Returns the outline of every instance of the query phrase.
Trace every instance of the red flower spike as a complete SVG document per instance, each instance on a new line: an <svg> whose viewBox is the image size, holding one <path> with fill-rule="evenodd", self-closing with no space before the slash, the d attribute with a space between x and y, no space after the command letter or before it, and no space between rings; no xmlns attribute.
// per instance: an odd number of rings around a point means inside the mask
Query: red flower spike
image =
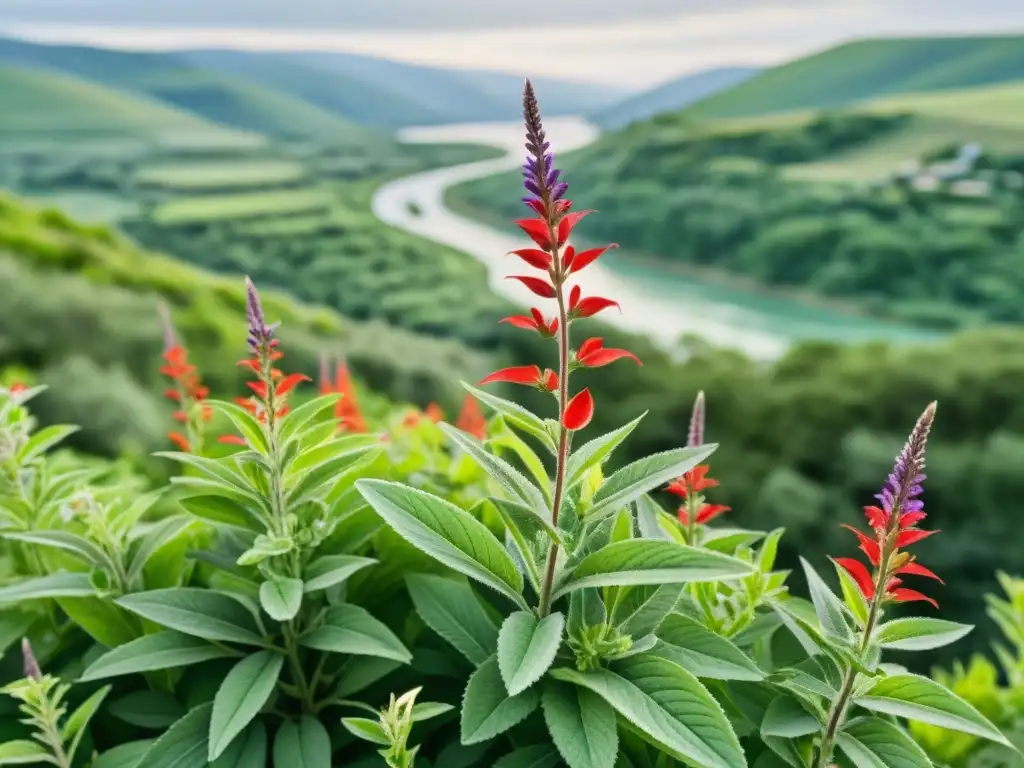
<svg viewBox="0 0 1024 768"><path fill-rule="evenodd" d="M544 219L522 219L514 222L542 249L550 250L552 246L548 224Z"/></svg>
<svg viewBox="0 0 1024 768"><path fill-rule="evenodd" d="M687 486L685 482L686 481L678 480L671 483L666 487L666 491L680 497L685 497L688 493Z"/></svg>
<svg viewBox="0 0 1024 768"><path fill-rule="evenodd" d="M903 529L909 528L920 522L926 518L927 514L921 511L903 513L900 518L900 528Z"/></svg>
<svg viewBox="0 0 1024 768"><path fill-rule="evenodd" d="M476 399L471 396L467 396L464 401L463 405L455 424L456 427L472 435L482 441L486 439L487 435L487 422L480 409Z"/></svg>
<svg viewBox="0 0 1024 768"><path fill-rule="evenodd" d="M558 241L559 245L564 244L569 238L572 231L579 221L594 211L592 210L577 211L579 212L568 213L562 218L558 225Z"/></svg>
<svg viewBox="0 0 1024 768"><path fill-rule="evenodd" d="M899 533L896 540L896 547L900 548L912 545L926 538L939 532L938 530L933 530L929 531L917 529L906 529Z"/></svg>
<svg viewBox="0 0 1024 768"><path fill-rule="evenodd" d="M615 307L621 310L620 305L615 301L602 297L588 297L580 300L572 311L574 316L579 317L590 317L610 307Z"/></svg>
<svg viewBox="0 0 1024 768"><path fill-rule="evenodd" d="M943 584L945 583L942 579L929 569L915 562L910 562L896 570L894 574L901 575L915 575L933 579Z"/></svg>
<svg viewBox="0 0 1024 768"><path fill-rule="evenodd" d="M531 276L514 275L507 278L510 279L515 279L520 281L533 293L543 298L555 298L557 294L554 287L544 279Z"/></svg>
<svg viewBox="0 0 1024 768"><path fill-rule="evenodd" d="M173 443L183 452L190 452L191 448L188 440L183 434L176 432L172 432L167 435L169 440Z"/></svg>
<svg viewBox="0 0 1024 768"><path fill-rule="evenodd" d="M689 526L689 516L687 511L685 507L681 506L677 512L677 517L683 526Z"/></svg>
<svg viewBox="0 0 1024 768"><path fill-rule="evenodd" d="M518 256L529 265L538 269L546 271L551 267L552 255L542 250L534 249L522 249L509 252Z"/></svg>
<svg viewBox="0 0 1024 768"><path fill-rule="evenodd" d="M299 373L293 373L284 378L276 387L276 395L283 397L298 384L305 381L312 381L309 377Z"/></svg>
<svg viewBox="0 0 1024 768"><path fill-rule="evenodd" d="M164 392L164 396L171 400L175 402L181 402L181 395L179 391L175 389L166 389ZM12 389L11 391L16 391Z"/></svg>
<svg viewBox="0 0 1024 768"><path fill-rule="evenodd" d="M875 587L873 579L870 573L864 564L853 558L836 558L835 562L839 565L851 575L865 598L870 600L874 597L875 591Z"/></svg>
<svg viewBox="0 0 1024 768"><path fill-rule="evenodd" d="M575 395L566 406L562 418L562 424L566 429L574 431L582 429L590 423L594 413L594 401L589 389L585 388Z"/></svg>
<svg viewBox="0 0 1024 768"><path fill-rule="evenodd" d="M444 413L440 406L435 402L430 402L425 409L425 414L432 422L437 423L444 420Z"/></svg>
<svg viewBox="0 0 1024 768"><path fill-rule="evenodd" d="M218 438L217 442L224 444L243 446L247 445L246 441L241 436L235 435L223 435Z"/></svg>
<svg viewBox="0 0 1024 768"><path fill-rule="evenodd" d="M846 528L854 533L860 541L860 548L865 554L873 566L877 567L880 562L880 548L878 542L868 536L859 530L843 523L842 527Z"/></svg>
<svg viewBox="0 0 1024 768"><path fill-rule="evenodd" d="M611 244L604 247L585 250L576 254L571 266L569 269L570 273L577 273L598 259L603 253L612 248L616 248L618 244Z"/></svg>
<svg viewBox="0 0 1024 768"><path fill-rule="evenodd" d="M935 600L917 591L904 588L898 588L890 591L889 594L892 600L898 603L915 602L920 601L929 603L938 610L939 606Z"/></svg>
<svg viewBox="0 0 1024 768"><path fill-rule="evenodd" d="M267 396L267 390L265 382L261 381L249 381L251 382L246 382L247 386L261 399L265 400Z"/></svg>
<svg viewBox="0 0 1024 768"><path fill-rule="evenodd" d="M697 524L704 524L725 513L731 511L731 507L719 504L705 504L698 513L696 520Z"/></svg>
<svg viewBox="0 0 1024 768"><path fill-rule="evenodd" d="M699 493L706 489L718 486L719 482L706 476L710 468L708 464L701 464L688 471L680 478L669 485L666 490L678 496L685 496L691 493Z"/></svg>
<svg viewBox="0 0 1024 768"><path fill-rule="evenodd" d="M479 382L479 385L501 382L528 385L538 385L541 381L541 372L539 367L535 365L529 365L525 366L518 366L505 368L497 371L487 376Z"/></svg>

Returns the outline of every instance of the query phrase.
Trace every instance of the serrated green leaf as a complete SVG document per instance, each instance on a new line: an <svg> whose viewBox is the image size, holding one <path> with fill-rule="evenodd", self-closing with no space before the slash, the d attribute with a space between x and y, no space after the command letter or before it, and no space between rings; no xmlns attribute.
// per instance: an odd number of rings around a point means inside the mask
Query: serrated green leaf
<svg viewBox="0 0 1024 768"><path fill-rule="evenodd" d="M647 494L643 494L635 501L638 527L642 538L678 541L681 540L670 533L667 526L663 524L667 517L667 513Z"/></svg>
<svg viewBox="0 0 1024 768"><path fill-rule="evenodd" d="M501 627L498 638L498 664L508 695L514 696L530 687L546 672L553 662L560 646L564 624L564 616L560 613L553 613L538 621L534 612L520 611L508 616Z"/></svg>
<svg viewBox="0 0 1024 768"><path fill-rule="evenodd" d="M939 648L959 640L970 632L974 627L940 619L919 617L892 620L882 625L877 632L877 638L882 647L897 650L919 651Z"/></svg>
<svg viewBox="0 0 1024 768"><path fill-rule="evenodd" d="M307 427L319 425L319 416L330 414L343 395L336 393L330 393L325 395L321 395L297 407L286 416L281 424L279 435L280 442L284 444L305 433ZM331 422L333 426L333 418Z"/></svg>
<svg viewBox="0 0 1024 768"><path fill-rule="evenodd" d="M924 750L900 728L880 718L874 717L861 717L848 722L837 736L837 745L857 768L931 768L932 764Z"/></svg>
<svg viewBox="0 0 1024 768"><path fill-rule="evenodd" d="M518 404L473 387L462 381L462 386L472 395L481 402L503 415L508 423L520 429L538 440L553 454L557 453L557 448L551 435L547 429L543 420Z"/></svg>
<svg viewBox="0 0 1024 768"><path fill-rule="evenodd" d="M819 621L826 635L850 644L853 640L853 634L846 618L843 604L821 578L810 563L801 557L801 563L807 579L811 598Z"/></svg>
<svg viewBox="0 0 1024 768"><path fill-rule="evenodd" d="M123 596L115 602L126 609L167 628L204 639L258 645L262 640L252 615L236 600L224 594L200 588L185 587L150 591Z"/></svg>
<svg viewBox="0 0 1024 768"><path fill-rule="evenodd" d="M51 762L50 752L41 745L35 742L27 740L13 740L0 744L0 766L36 764L40 762Z"/></svg>
<svg viewBox="0 0 1024 768"><path fill-rule="evenodd" d="M173 668L231 656L231 652L213 645L199 638L168 630L139 638L109 651L98 658L89 666L79 680L83 682L148 671Z"/></svg>
<svg viewBox="0 0 1024 768"><path fill-rule="evenodd" d="M611 620L623 634L627 634L633 637L641 637L655 632L676 605L684 588L683 584L668 584L664 585L648 585L619 588Z"/></svg>
<svg viewBox="0 0 1024 768"><path fill-rule="evenodd" d="M718 445L710 444L691 448L682 448L652 455L634 462L620 469L608 478L594 496L588 516L598 517L613 513L626 504L678 477L698 464L713 453Z"/></svg>
<svg viewBox="0 0 1024 768"><path fill-rule="evenodd" d="M281 725L275 737L273 753L275 766L285 766L289 768L330 768L332 750L329 736L324 726L318 719L308 715L303 715L298 722L288 721Z"/></svg>
<svg viewBox="0 0 1024 768"><path fill-rule="evenodd" d="M87 573L61 572L22 581L0 588L0 604L13 604L31 600L64 597L77 597L94 596L96 592Z"/></svg>
<svg viewBox="0 0 1024 768"><path fill-rule="evenodd" d="M695 620L677 613L667 615L656 634L663 643L656 648L655 653L680 665L697 677L724 680L738 680L757 681L763 679L764 675L753 662L729 640L712 632Z"/></svg>
<svg viewBox="0 0 1024 768"><path fill-rule="evenodd" d="M577 589L592 586L620 586L726 580L745 576L753 571L750 564L733 557L703 550L672 542L648 539L634 539L610 544L585 557L572 571L556 592L555 598Z"/></svg>
<svg viewBox="0 0 1024 768"><path fill-rule="evenodd" d="M394 530L411 544L445 565L503 594L523 609L529 608L522 595L523 579L507 551L486 527L467 512L446 501L428 493L385 481L361 479L355 485L373 508Z"/></svg>
<svg viewBox="0 0 1024 768"><path fill-rule="evenodd" d="M695 677L677 664L650 654L641 654L613 663L610 669L594 670L582 673L573 669L557 668L551 672L552 676L592 690L607 701L639 734L676 758L708 768L745 768L746 762L737 738L720 706Z"/></svg>
<svg viewBox="0 0 1024 768"><path fill-rule="evenodd" d="M210 768L262 768L266 766L268 749L266 728L261 721L253 721L241 735L234 739L220 757L211 763Z"/></svg>
<svg viewBox="0 0 1024 768"><path fill-rule="evenodd" d="M171 727L151 745L138 765L147 768L207 768L209 761L207 756L209 728L213 703L206 703L193 709Z"/></svg>
<svg viewBox="0 0 1024 768"><path fill-rule="evenodd" d="M345 581L355 573L378 562L372 558L349 555L324 555L311 562L305 569L303 590L307 594L326 589L341 583Z"/></svg>
<svg viewBox="0 0 1024 768"><path fill-rule="evenodd" d="M793 739L808 735L819 733L822 728L821 724L799 704L798 700L786 695L776 697L769 705L759 729L763 738L770 737L789 739Z"/></svg>
<svg viewBox="0 0 1024 768"><path fill-rule="evenodd" d="M17 454L17 464L26 466L39 456L45 453L51 448L58 444L71 435L81 430L79 426L71 425L52 425L38 430L26 441Z"/></svg>
<svg viewBox="0 0 1024 768"><path fill-rule="evenodd" d="M507 696L496 657L491 657L481 665L470 678L464 695L461 718L461 744L470 745L486 741L508 730L531 714L539 706L540 694L538 688L530 688L515 696Z"/></svg>
<svg viewBox="0 0 1024 768"><path fill-rule="evenodd" d="M546 724L559 753L570 768L614 768L618 747L618 736L615 712L609 704L597 694L587 688L549 680L545 684L542 696L542 706Z"/></svg>
<svg viewBox="0 0 1024 768"><path fill-rule="evenodd" d="M499 629L481 605L471 587L464 582L438 576L422 574L409 574L406 578L407 587L417 613L427 626L449 643L475 665L480 665L496 652Z"/></svg>
<svg viewBox="0 0 1024 768"><path fill-rule="evenodd" d="M491 428L488 444L493 448L510 450L519 459L530 474L536 486L544 496L546 505L550 507L550 498L551 480L543 462L530 445L525 442L515 431L508 427L506 420L500 415L496 421L496 428Z"/></svg>
<svg viewBox="0 0 1024 768"><path fill-rule="evenodd" d="M865 709L934 725L944 728L971 734L1007 746L1012 746L1000 730L968 703L940 684L927 678L911 674L897 674L880 679L862 695L856 697L855 703Z"/></svg>
<svg viewBox="0 0 1024 768"><path fill-rule="evenodd" d="M310 449L295 459L291 464L285 475L284 482L287 500L293 504L312 497L330 483L370 450L380 445L380 436L371 434L350 434L333 440Z"/></svg>
<svg viewBox="0 0 1024 768"><path fill-rule="evenodd" d="M646 415L646 412L624 426L593 439L573 451L567 462L565 488L570 489L582 482L588 471L594 466L601 465L622 442L627 438Z"/></svg>
<svg viewBox="0 0 1024 768"><path fill-rule="evenodd" d="M303 582L298 579L272 576L260 585L259 594L260 604L270 617L276 621L283 622L293 619L298 613L301 607L303 592Z"/></svg>
<svg viewBox="0 0 1024 768"><path fill-rule="evenodd" d="M249 724L261 710L275 689L285 659L281 654L265 650L253 654L238 662L225 677L218 689L214 700L210 723L208 759L212 762L222 755L228 746Z"/></svg>
<svg viewBox="0 0 1024 768"><path fill-rule="evenodd" d="M329 608L322 624L303 636L300 641L303 646L322 651L384 658L406 663L412 660L412 655L388 627L376 619L361 607L345 603L340 603Z"/></svg>

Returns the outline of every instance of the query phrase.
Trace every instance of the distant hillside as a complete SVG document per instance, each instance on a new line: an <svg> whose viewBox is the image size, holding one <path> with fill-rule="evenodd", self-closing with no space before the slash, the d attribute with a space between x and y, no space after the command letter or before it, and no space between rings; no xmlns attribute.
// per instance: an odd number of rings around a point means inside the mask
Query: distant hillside
<svg viewBox="0 0 1024 768"><path fill-rule="evenodd" d="M741 117L797 110L832 107L894 94L964 88L1024 79L1024 36L868 40L849 43L775 67L732 88L700 101L688 110L692 117Z"/></svg>
<svg viewBox="0 0 1024 768"><path fill-rule="evenodd" d="M649 90L627 98L592 115L593 121L604 128L615 129L636 121L645 119L660 113L682 109L699 100L739 84L757 74L760 69L747 67L719 67L698 72L675 79Z"/></svg>

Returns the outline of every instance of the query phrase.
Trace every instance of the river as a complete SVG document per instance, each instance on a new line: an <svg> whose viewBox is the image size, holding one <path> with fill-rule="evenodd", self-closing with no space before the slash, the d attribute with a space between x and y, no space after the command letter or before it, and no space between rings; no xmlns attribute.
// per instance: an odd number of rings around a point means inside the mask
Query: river
<svg viewBox="0 0 1024 768"><path fill-rule="evenodd" d="M715 345L735 348L759 359L778 357L794 340L825 339L852 342L882 339L894 341L922 341L936 338L935 334L765 292L659 269L650 263L631 260L627 251L611 251L576 277L585 295L603 295L619 301L623 311L607 310L601 318L629 330L644 333L671 350L683 334L697 334ZM398 138L408 142L478 143L494 146L508 152L501 158L442 168L394 180L378 190L371 205L376 216L386 223L468 253L486 265L494 291L528 307L539 302L523 285L506 277L525 271L518 258L505 255L512 249L526 247L528 240L453 213L444 203L445 190L456 184L520 167L524 157L522 127L517 123L455 125L407 129ZM559 154L586 146L598 136L597 128L577 118L560 118L545 123L553 147Z"/></svg>

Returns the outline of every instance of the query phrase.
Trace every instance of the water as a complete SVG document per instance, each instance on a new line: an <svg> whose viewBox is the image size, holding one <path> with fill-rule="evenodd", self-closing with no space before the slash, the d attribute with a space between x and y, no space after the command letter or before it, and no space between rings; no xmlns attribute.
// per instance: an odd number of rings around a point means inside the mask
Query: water
<svg viewBox="0 0 1024 768"><path fill-rule="evenodd" d="M586 295L603 295L619 301L623 313L606 310L601 319L629 330L646 334L671 349L683 334L697 334L715 345L735 348L757 358L770 359L782 353L794 340L823 339L851 342L875 340L922 341L938 338L937 334L806 303L658 268L653 264L630 259L628 252L612 251L574 278ZM529 240L465 218L444 206L444 190L459 183L520 167L523 157L522 127L517 123L493 123L407 129L399 137L406 142L480 143L506 150L505 157L423 172L388 183L376 193L372 205L375 215L386 223L466 252L487 266L494 291L524 306L538 305L539 299L519 283L505 277L533 271L507 252L529 245ZM585 146L597 138L597 128L577 118L562 118L545 122L552 145L560 154Z"/></svg>

